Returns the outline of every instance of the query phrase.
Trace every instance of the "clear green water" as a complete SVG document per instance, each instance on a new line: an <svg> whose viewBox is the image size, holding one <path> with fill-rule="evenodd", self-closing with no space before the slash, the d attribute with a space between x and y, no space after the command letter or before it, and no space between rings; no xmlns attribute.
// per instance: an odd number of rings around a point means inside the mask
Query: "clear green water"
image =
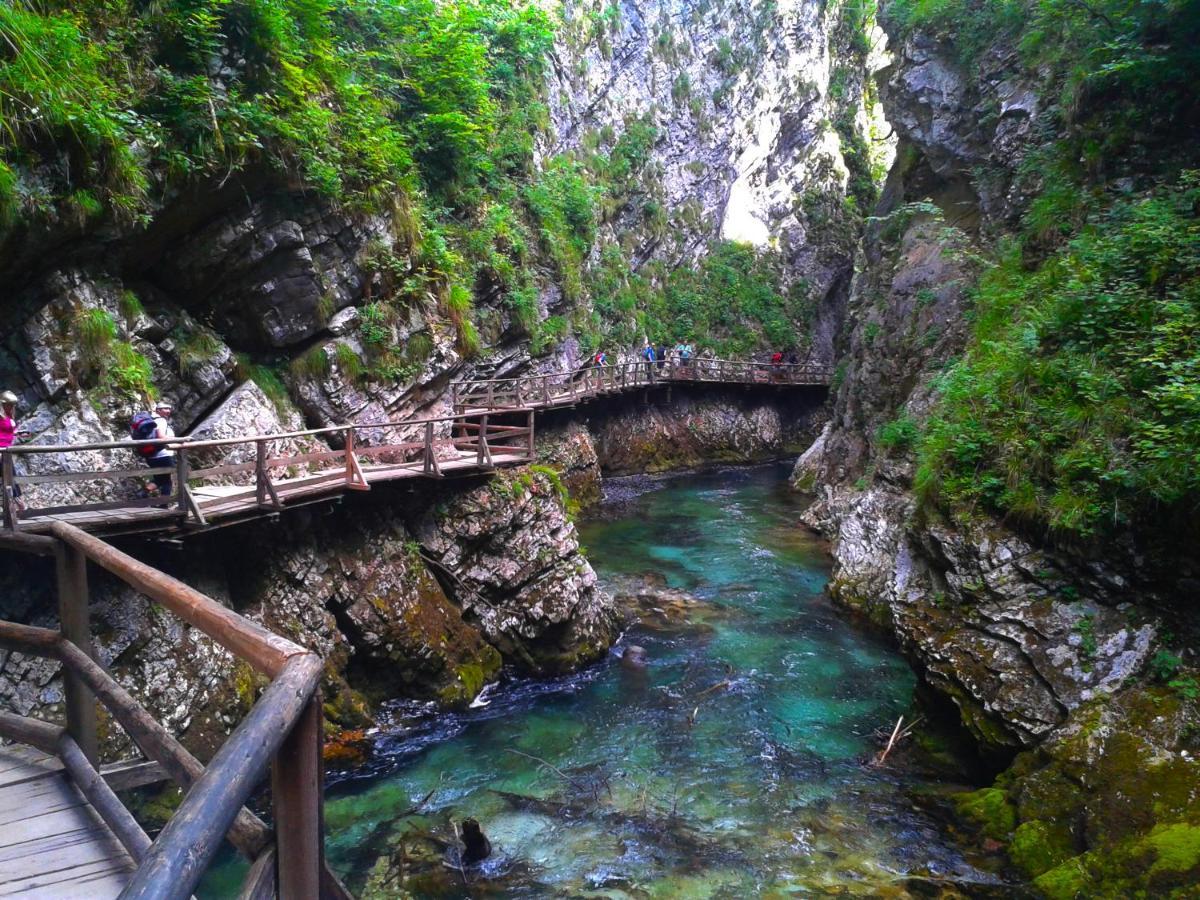
<svg viewBox="0 0 1200 900"><path fill-rule="evenodd" d="M511 681L487 691L487 705L456 716L398 703L369 766L331 785L326 810L331 864L358 891L379 856L394 852L392 879L381 897L397 894L402 843L405 885L417 896L607 897L752 897L842 893L903 896L906 875L977 877L948 840L908 800L908 776L862 765L878 747L873 731L894 721L911 703L915 677L897 653L841 620L822 595L830 564L822 545L797 524L798 500L787 490L784 467L769 466L652 480L610 482L602 514L581 526L583 544L601 577L618 588L653 576L701 601L631 628L621 642L645 647L649 665L641 672L622 666L615 656L582 674L552 682ZM496 850L489 861L463 875L435 839L452 837L452 824L469 815L479 820Z"/></svg>

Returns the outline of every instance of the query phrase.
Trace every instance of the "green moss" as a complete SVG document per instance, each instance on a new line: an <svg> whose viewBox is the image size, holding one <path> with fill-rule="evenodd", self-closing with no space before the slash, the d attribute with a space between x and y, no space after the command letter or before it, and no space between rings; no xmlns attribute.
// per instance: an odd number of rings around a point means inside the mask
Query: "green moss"
<svg viewBox="0 0 1200 900"><path fill-rule="evenodd" d="M1034 886L1049 900L1075 900L1080 896L1086 896L1089 880L1079 861L1073 859L1038 876L1034 881Z"/></svg>
<svg viewBox="0 0 1200 900"><path fill-rule="evenodd" d="M1057 866L1074 854L1069 842L1069 832L1060 827L1053 826L1041 821L1022 822L1013 833L1012 838L1007 850L1012 861L1030 877L1035 877Z"/></svg>
<svg viewBox="0 0 1200 900"><path fill-rule="evenodd" d="M486 684L498 673L502 664L502 659L497 651L489 645L484 645L479 655L476 659L459 664L453 671L453 680L438 692L438 700L444 705L450 707L463 706L475 698Z"/></svg>
<svg viewBox="0 0 1200 900"><path fill-rule="evenodd" d="M1187 873L1200 867L1200 827L1184 823L1156 827L1143 841L1143 845L1152 848L1156 854L1156 858L1150 869L1151 875L1162 873Z"/></svg>
<svg viewBox="0 0 1200 900"><path fill-rule="evenodd" d="M1006 790L991 787L960 795L956 798L955 803L958 813L981 829L983 833L989 837L999 840L1007 839L1016 825L1016 809L1009 800Z"/></svg>

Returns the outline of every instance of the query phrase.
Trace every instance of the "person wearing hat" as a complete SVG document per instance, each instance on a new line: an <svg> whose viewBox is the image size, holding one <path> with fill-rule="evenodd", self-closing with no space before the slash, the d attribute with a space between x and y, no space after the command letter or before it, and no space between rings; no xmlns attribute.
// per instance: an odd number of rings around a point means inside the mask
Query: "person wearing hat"
<svg viewBox="0 0 1200 900"><path fill-rule="evenodd" d="M171 425L170 420L173 411L171 403L161 399L155 406L154 415L156 430L154 435L155 439L167 440L176 436ZM152 454L146 457L146 464L153 468L172 469L175 464L175 451L167 444L163 444ZM161 496L166 496L171 493L172 479L169 473L152 476Z"/></svg>
<svg viewBox="0 0 1200 900"><path fill-rule="evenodd" d="M16 408L19 401L18 397L11 391L4 391L0 396L0 452L12 446L18 436L26 433L18 430L18 425L16 419ZM24 507L20 500L21 493L19 485L13 484L13 497L19 510Z"/></svg>

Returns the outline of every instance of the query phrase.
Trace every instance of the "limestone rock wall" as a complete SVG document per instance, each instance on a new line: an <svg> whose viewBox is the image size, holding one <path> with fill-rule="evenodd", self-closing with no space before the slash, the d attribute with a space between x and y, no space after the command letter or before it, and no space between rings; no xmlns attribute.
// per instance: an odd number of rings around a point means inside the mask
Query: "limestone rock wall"
<svg viewBox="0 0 1200 900"><path fill-rule="evenodd" d="M986 837L1006 843L1013 861L1049 897L1132 895L1149 887L1166 895L1187 882L1196 860L1159 864L1172 841L1193 841L1200 798L1182 787L1197 778L1196 698L1154 685L1149 672L1171 626L1162 583L1143 576L1133 548L1099 559L1078 548L1053 546L979 514L951 522L916 503L913 437L935 398L937 373L967 342L974 254L1010 229L1026 204L1017 169L1045 132L1039 128L1040 103L1010 50L994 46L971 73L958 68L945 44L920 33L893 47L894 63L882 74L882 98L900 144L879 207L862 240L847 310L829 425L796 465L795 483L815 496L805 520L831 538L835 566L830 588L836 599L894 634L928 685L951 705L983 751L997 764L1015 761L992 786L961 799L960 809Z"/></svg>
<svg viewBox="0 0 1200 900"><path fill-rule="evenodd" d="M617 634L614 606L581 553L560 492L545 473L518 469L456 490L450 497L384 488L339 507L319 507L291 512L277 524L261 523L190 539L182 552L133 543L128 549L252 619L320 653L327 661L324 684L327 727L335 731L369 726L376 702L399 697L427 698L452 707L469 703L506 663L535 673L558 671L596 658ZM260 682L253 672L199 633L98 570L91 571L93 628L100 658L158 718L199 754L210 754L253 702ZM0 650L0 701L18 713L51 716L61 712L62 692L55 665ZM5 554L3 577L5 617L56 627L53 571L48 565ZM111 750L125 743L115 726L106 731Z"/></svg>
<svg viewBox="0 0 1200 900"><path fill-rule="evenodd" d="M844 4L794 0L767 3L750 0L625 0L613 3L568 2L548 93L553 135L542 148L547 155L575 149L610 151L633 125L652 126L657 135L638 191L666 212L667 223L646 218L644 202L628 202L606 216L602 236L624 248L637 268L654 259L672 265L692 263L716 238L740 241L782 252L790 279L806 281L817 312L813 329L814 356L829 361L851 270L854 246L864 209L852 209L852 152L833 124L841 121L863 136L871 132L876 108L867 81L877 59L867 35L859 35L847 24ZM885 131L873 148L886 155Z"/></svg>

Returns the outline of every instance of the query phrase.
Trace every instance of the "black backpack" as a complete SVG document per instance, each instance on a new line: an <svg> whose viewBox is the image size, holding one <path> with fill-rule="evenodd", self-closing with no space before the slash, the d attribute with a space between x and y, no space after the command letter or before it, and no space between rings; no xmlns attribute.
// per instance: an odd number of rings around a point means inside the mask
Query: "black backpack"
<svg viewBox="0 0 1200 900"><path fill-rule="evenodd" d="M153 439L157 433L157 424L153 415L148 412L139 412L134 415L130 422L129 429L131 438L135 440L146 440ZM135 449L142 457L149 457L154 455L162 448L154 444L142 444Z"/></svg>

